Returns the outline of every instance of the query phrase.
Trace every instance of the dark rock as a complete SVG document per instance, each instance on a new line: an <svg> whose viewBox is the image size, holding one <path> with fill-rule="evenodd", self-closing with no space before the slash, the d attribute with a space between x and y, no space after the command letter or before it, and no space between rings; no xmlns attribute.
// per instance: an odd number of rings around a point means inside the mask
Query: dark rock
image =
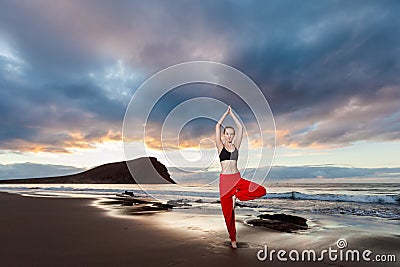
<svg viewBox="0 0 400 267"><path fill-rule="evenodd" d="M167 203L168 204L160 203L155 203L154 205L163 209L172 209L174 206Z"/></svg>
<svg viewBox="0 0 400 267"><path fill-rule="evenodd" d="M135 184L137 183L144 184L148 183L153 184L167 184L169 183L176 184L169 175L167 168L154 157L142 157L136 159L125 161L105 164L77 174L53 177L17 179L0 180L0 184L23 184L27 183L40 184L44 183L55 184L62 184L66 183L77 184Z"/></svg>
<svg viewBox="0 0 400 267"><path fill-rule="evenodd" d="M189 201L188 199L177 199L179 200L175 200L180 203L186 202L185 203Z"/></svg>
<svg viewBox="0 0 400 267"><path fill-rule="evenodd" d="M297 216L284 214L263 214L256 216L260 219L250 219L246 221L246 223L255 226L260 226L276 230L278 231L291 233L298 230L304 230L308 229L307 222L306 224L307 219Z"/></svg>
<svg viewBox="0 0 400 267"><path fill-rule="evenodd" d="M167 204L177 207L188 206L192 206L192 205L185 202L182 201L184 200L169 200L168 199Z"/></svg>
<svg viewBox="0 0 400 267"><path fill-rule="evenodd" d="M164 211L168 210L168 207L161 205L143 204L135 204L137 205L133 205L132 208L124 210L123 213L128 214L135 214L152 213L160 211Z"/></svg>
<svg viewBox="0 0 400 267"><path fill-rule="evenodd" d="M131 196L134 196L134 193L129 191L125 191L123 194Z"/></svg>
<svg viewBox="0 0 400 267"><path fill-rule="evenodd" d="M104 205L123 206L127 208L121 209L117 209L124 214L131 215L137 215L150 214L156 212L163 211L167 211L173 208L173 206L169 204L166 204L159 202L136 198L128 197L122 197L120 198L117 197L99 202Z"/></svg>
<svg viewBox="0 0 400 267"><path fill-rule="evenodd" d="M245 207L254 208L258 207L258 205L254 203L237 202L236 202L236 207L241 207L241 208Z"/></svg>
<svg viewBox="0 0 400 267"><path fill-rule="evenodd" d="M261 214L256 217L258 217L262 219L267 219L284 221L287 222L292 223L303 226L307 226L306 222L307 220L305 218L293 215L281 214Z"/></svg>

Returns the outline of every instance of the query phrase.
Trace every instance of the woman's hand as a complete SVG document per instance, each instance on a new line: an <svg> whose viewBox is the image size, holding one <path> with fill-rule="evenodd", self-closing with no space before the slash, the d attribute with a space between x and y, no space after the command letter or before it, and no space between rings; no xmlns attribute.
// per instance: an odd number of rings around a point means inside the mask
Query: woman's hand
<svg viewBox="0 0 400 267"><path fill-rule="evenodd" d="M231 114L231 107L229 104L228 109L226 112L227 115Z"/></svg>
<svg viewBox="0 0 400 267"><path fill-rule="evenodd" d="M227 111L223 114L219 121L217 122L216 127L220 127L220 126L225 118L230 114L231 114L231 109L229 105Z"/></svg>

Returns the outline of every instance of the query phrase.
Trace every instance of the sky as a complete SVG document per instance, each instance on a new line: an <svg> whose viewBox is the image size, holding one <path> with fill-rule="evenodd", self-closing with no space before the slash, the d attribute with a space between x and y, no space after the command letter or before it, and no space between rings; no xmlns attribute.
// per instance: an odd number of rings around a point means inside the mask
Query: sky
<svg viewBox="0 0 400 267"><path fill-rule="evenodd" d="M308 181L352 177L358 181L400 182L400 36L398 32L400 25L400 1L249 1L91 1L87 0L53 1L0 1L0 179L48 176L73 173L106 163L124 160L122 130L125 113L134 94L149 77L173 65L191 61L212 61L228 65L244 73L256 83L265 97L273 114L276 130L276 145L273 157L268 161L276 171L276 177L309 178ZM173 89L156 104L148 120L146 142L149 152L169 167L182 167L165 160L159 131L168 114L179 104L190 99L203 96L230 104L245 124L249 139L257 145L251 110L241 99L225 89L211 84L189 84ZM195 157L203 152L214 157L210 168L214 171L219 168L213 141L215 120L199 118L186 124L168 128L167 135L176 135L179 140L178 149ZM193 107L198 112L210 108L205 105ZM322 170L318 173L314 172L316 166Z"/></svg>

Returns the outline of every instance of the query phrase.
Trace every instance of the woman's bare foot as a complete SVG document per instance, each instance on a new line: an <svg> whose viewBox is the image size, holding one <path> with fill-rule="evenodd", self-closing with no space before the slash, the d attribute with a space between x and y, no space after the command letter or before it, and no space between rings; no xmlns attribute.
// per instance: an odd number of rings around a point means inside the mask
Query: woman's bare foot
<svg viewBox="0 0 400 267"><path fill-rule="evenodd" d="M231 241L231 245L233 249L234 247L236 250L237 246L236 241Z"/></svg>

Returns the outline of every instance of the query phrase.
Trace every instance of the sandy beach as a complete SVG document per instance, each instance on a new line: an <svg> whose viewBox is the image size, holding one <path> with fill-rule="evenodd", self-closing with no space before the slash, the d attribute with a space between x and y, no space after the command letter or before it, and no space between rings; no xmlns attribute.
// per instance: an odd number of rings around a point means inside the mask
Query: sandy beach
<svg viewBox="0 0 400 267"><path fill-rule="evenodd" d="M307 249L321 250L330 246L337 249L335 242L339 237L346 238L350 248L369 249L376 254L395 254L398 262L400 255L400 236L398 231L389 236L376 232L369 233L360 220L360 227L344 227L345 221L336 225L327 217L318 224L323 222L332 226L322 230L299 233L284 233L268 229L248 226L239 222L244 218L238 215L237 221L239 249L230 248L222 218L219 214L195 213L191 211L165 212L142 216L123 215L110 209L99 208L95 198L32 197L0 192L1 227L2 247L0 254L2 266L170 266L283 266L290 264L300 266L353 266L357 265L382 266L396 266L396 262L379 263L331 261L327 258L319 262L308 262L278 261L275 257L273 262L257 260L257 252L264 248L259 244L268 243L268 247L276 250ZM379 229L379 222L370 222L370 229ZM394 223L393 229L398 229Z"/></svg>
<svg viewBox="0 0 400 267"><path fill-rule="evenodd" d="M64 198L41 198L20 196L16 194L0 193L0 209L2 213L1 227L2 245L0 256L3 266L148 266L204 266L211 263L221 266L229 266L249 264L249 262L258 263L254 253L246 249L234 251L228 247L216 248L199 238L183 233L179 235L170 234L152 224L153 220L146 216L146 220L140 220L112 217L106 212L91 206L92 199Z"/></svg>

